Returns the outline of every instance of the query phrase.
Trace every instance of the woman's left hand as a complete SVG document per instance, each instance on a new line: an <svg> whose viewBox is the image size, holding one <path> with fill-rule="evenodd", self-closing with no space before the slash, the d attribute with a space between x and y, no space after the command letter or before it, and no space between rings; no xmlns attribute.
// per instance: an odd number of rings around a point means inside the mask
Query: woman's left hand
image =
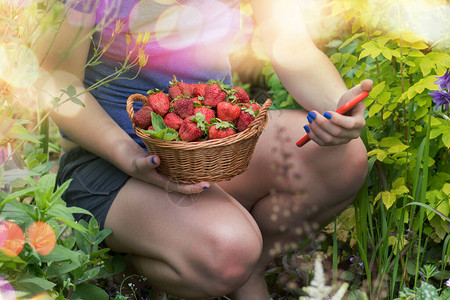
<svg viewBox="0 0 450 300"><path fill-rule="evenodd" d="M306 130L310 139L322 146L338 145L348 143L350 140L358 138L362 129L365 125L365 117L364 119L365 106L364 101L361 101L349 112L345 115L341 115L333 111L325 112L323 115L314 110L310 111L308 115L308 120L309 124L305 126L305 130ZM338 103L338 108L365 90L370 92L372 88L373 82L367 79L351 89L342 96Z"/></svg>

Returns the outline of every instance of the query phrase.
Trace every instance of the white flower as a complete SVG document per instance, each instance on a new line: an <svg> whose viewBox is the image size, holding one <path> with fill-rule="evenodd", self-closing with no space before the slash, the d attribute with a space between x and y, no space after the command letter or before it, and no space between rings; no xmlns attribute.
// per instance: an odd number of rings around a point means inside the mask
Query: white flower
<svg viewBox="0 0 450 300"><path fill-rule="evenodd" d="M309 297L300 297L300 300L321 300L329 298L331 291L332 293L333 287L331 286L327 286L326 284L323 267L321 261L321 259L318 255L315 261L315 271L313 280L311 282L310 286L302 288L307 293ZM331 299L334 300L341 300L348 288L348 284L344 283L337 292Z"/></svg>
<svg viewBox="0 0 450 300"><path fill-rule="evenodd" d="M450 279L448 279L445 283L449 288L450 286Z"/></svg>

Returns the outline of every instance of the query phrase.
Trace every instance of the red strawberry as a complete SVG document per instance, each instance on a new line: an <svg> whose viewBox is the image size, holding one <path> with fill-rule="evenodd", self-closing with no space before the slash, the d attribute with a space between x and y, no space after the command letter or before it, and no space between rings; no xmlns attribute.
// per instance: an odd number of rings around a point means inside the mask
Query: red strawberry
<svg viewBox="0 0 450 300"><path fill-rule="evenodd" d="M178 115L175 113L171 112L167 114L166 115L163 120L164 124L168 127L178 130L183 122L183 119Z"/></svg>
<svg viewBox="0 0 450 300"><path fill-rule="evenodd" d="M196 83L198 84L193 84L194 87L193 92L193 96L197 97L200 96L204 96L205 94L206 89L207 85L206 83Z"/></svg>
<svg viewBox="0 0 450 300"><path fill-rule="evenodd" d="M181 140L189 142L194 141L202 137L203 135L203 131L199 128L198 128L196 123L193 121L189 120L189 118L186 118L181 125L179 129L179 136Z"/></svg>
<svg viewBox="0 0 450 300"><path fill-rule="evenodd" d="M242 111L236 123L236 127L239 132L244 131L255 118L255 117L246 112Z"/></svg>
<svg viewBox="0 0 450 300"><path fill-rule="evenodd" d="M151 112L153 111L151 107L147 106L143 106L137 113L133 115L133 121L139 128L146 129L151 125Z"/></svg>
<svg viewBox="0 0 450 300"><path fill-rule="evenodd" d="M250 124L255 118L256 115L260 108L259 104L253 103L249 104L251 105L245 105L242 110L239 117L236 122L236 126L238 131L244 131Z"/></svg>
<svg viewBox="0 0 450 300"><path fill-rule="evenodd" d="M223 102L225 101L218 103L217 108L217 117L222 120L225 121L229 121L231 122L235 120L240 116L241 110L239 106L237 105L232 104L229 102Z"/></svg>
<svg viewBox="0 0 450 300"><path fill-rule="evenodd" d="M205 94L203 102L204 105L212 107L217 107L218 103L219 103L225 100L227 94L222 89L218 84L214 83L212 84L207 86L205 90Z"/></svg>
<svg viewBox="0 0 450 300"><path fill-rule="evenodd" d="M244 89L243 89L239 87L234 87L233 86L232 91L234 91L234 92L233 96L236 97L236 102L239 103L246 103L250 102L250 100L249 96Z"/></svg>
<svg viewBox="0 0 450 300"><path fill-rule="evenodd" d="M173 76L173 81L170 82L169 92L168 90L169 95L172 100L180 96L184 96L191 97L193 92L193 86L187 83L182 82L178 82L175 76Z"/></svg>
<svg viewBox="0 0 450 300"><path fill-rule="evenodd" d="M172 104L175 113L179 115L183 119L194 114L194 103L192 99L190 98L179 97L179 98L175 100Z"/></svg>
<svg viewBox="0 0 450 300"><path fill-rule="evenodd" d="M201 99L198 98L200 97L194 97L190 98L193 100L195 106L195 103L197 103L197 105L202 106L203 104L201 100Z"/></svg>
<svg viewBox="0 0 450 300"><path fill-rule="evenodd" d="M236 134L236 132L233 128L234 126L232 123L228 122L218 122L209 128L209 139L214 139L223 138L231 135Z"/></svg>
<svg viewBox="0 0 450 300"><path fill-rule="evenodd" d="M147 93L149 93L148 102L149 106L153 109L154 112L162 116L164 116L169 111L170 105L168 96L163 92L157 89L155 90L151 90Z"/></svg>
<svg viewBox="0 0 450 300"><path fill-rule="evenodd" d="M211 119L215 118L215 114L213 110L209 108L205 107L196 107L194 110L194 115L198 113L202 113L205 117L205 122L210 123L211 121Z"/></svg>

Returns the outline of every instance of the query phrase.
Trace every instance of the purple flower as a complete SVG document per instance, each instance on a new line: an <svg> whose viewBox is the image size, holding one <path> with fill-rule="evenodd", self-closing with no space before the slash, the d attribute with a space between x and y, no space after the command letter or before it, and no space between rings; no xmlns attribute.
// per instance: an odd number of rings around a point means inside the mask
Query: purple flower
<svg viewBox="0 0 450 300"><path fill-rule="evenodd" d="M443 76L439 77L435 77L439 79L434 83L440 86L438 87L441 89L447 89L447 91L450 91L450 73L449 71L450 69L447 69L446 73Z"/></svg>
<svg viewBox="0 0 450 300"><path fill-rule="evenodd" d="M433 98L433 102L436 104L435 109L436 110L437 110L439 106L444 106L445 104L447 111L450 103L450 93L443 91L441 91L439 90L432 93L429 93L429 95Z"/></svg>

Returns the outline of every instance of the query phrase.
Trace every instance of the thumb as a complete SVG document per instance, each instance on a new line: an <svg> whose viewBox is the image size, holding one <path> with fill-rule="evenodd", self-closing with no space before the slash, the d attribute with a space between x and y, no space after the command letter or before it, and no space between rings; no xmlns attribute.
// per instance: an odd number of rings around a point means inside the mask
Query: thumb
<svg viewBox="0 0 450 300"><path fill-rule="evenodd" d="M364 80L359 84L360 88L360 92L365 91L371 92L370 91L372 90L373 86L373 81L370 79L366 79Z"/></svg>
<svg viewBox="0 0 450 300"><path fill-rule="evenodd" d="M160 160L158 156L154 155L147 155L149 156L142 157L136 160L136 166L138 170L143 170L155 168L159 166L160 162Z"/></svg>

